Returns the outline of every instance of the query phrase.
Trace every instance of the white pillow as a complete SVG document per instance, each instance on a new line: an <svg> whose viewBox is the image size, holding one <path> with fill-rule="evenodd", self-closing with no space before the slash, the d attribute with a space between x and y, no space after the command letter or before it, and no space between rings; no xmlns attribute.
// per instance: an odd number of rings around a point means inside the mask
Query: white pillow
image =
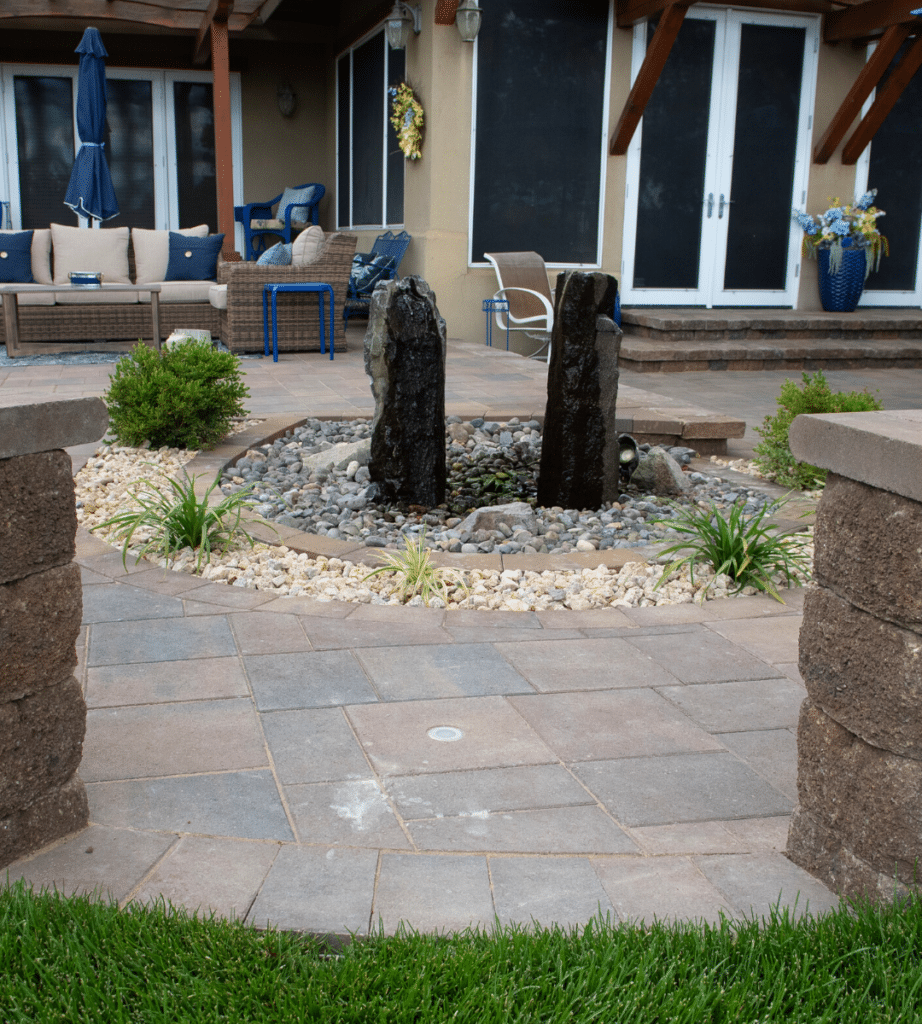
<svg viewBox="0 0 922 1024"><path fill-rule="evenodd" d="M76 271L87 271L102 272L103 283L118 284L130 284L128 256L129 227L96 229L72 227L51 223L51 231L54 260L54 284L69 285L69 273Z"/></svg>
<svg viewBox="0 0 922 1024"><path fill-rule="evenodd" d="M318 225L312 225L298 234L292 244L292 266L305 264L313 261L324 247L325 237L322 228Z"/></svg>
<svg viewBox="0 0 922 1024"><path fill-rule="evenodd" d="M33 235L31 250L31 257L32 275L35 283L46 285L50 285L54 283L52 279L50 259L51 249L51 229L35 229ZM0 230L0 234L19 233L5 229Z"/></svg>
<svg viewBox="0 0 922 1024"><path fill-rule="evenodd" d="M169 259L169 230L161 230L134 228L131 231L135 263L135 283L157 283L165 280ZM180 229L177 233L193 237L207 237L209 230L207 223L187 229Z"/></svg>

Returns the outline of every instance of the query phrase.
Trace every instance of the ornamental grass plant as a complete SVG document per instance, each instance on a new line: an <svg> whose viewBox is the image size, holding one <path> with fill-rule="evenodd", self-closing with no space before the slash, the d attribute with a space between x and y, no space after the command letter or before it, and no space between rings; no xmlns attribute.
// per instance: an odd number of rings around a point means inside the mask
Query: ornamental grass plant
<svg viewBox="0 0 922 1024"><path fill-rule="evenodd" d="M138 550L135 564L149 553L164 557L168 564L182 549L189 548L197 553L195 572L211 561L211 552L218 547L222 554L235 542L244 541L252 547L256 541L244 527L244 511L255 504L251 496L255 483L226 496L217 504L209 505L209 498L220 482L220 473L200 499L195 494L195 475L178 480L167 478L164 486L144 478L127 492L138 507L125 510L94 527L93 531L112 531L114 538L122 542L123 564L127 564L127 554L136 533L140 531L144 538Z"/></svg>
<svg viewBox="0 0 922 1024"><path fill-rule="evenodd" d="M704 591L705 595L720 574L727 575L736 585L736 594L748 586L765 593L784 604L778 588L780 580L788 587L799 585L812 574L807 550L808 538L800 533L778 533L765 521L787 505L787 497L766 504L750 517L744 513L745 501L734 502L726 518L713 503L704 508L672 503L677 512L676 517L658 522L689 538L663 549L661 556L684 552L680 557L667 564L655 588L662 586L672 574L687 564L690 580L693 584L696 565L707 564L713 568L714 576Z"/></svg>
<svg viewBox="0 0 922 1024"><path fill-rule="evenodd" d="M425 542L425 534L421 533L416 538L405 534L405 551L396 553L384 551L375 554L385 563L363 577L362 582L375 576L387 573L394 573L397 580L396 592L402 600L407 601L418 595L426 606L434 596L440 597L447 607L449 600L449 584L464 587L462 573L454 568L432 565L430 557L430 552Z"/></svg>
<svg viewBox="0 0 922 1024"><path fill-rule="evenodd" d="M916 897L894 905L846 904L821 917L794 919L787 910L773 910L767 918L694 923L613 924L597 919L575 929L506 927L441 936L404 933L355 940L336 952L312 938L216 918L193 917L164 903L119 910L116 904L52 892L35 893L17 883L0 892L0 960L3 964L0 1017L5 1024L244 1024L300 1024L312 1020L328 1024L404 1024L540 1022L544 1024L747 1024L920 1024L922 1018L922 901Z"/></svg>

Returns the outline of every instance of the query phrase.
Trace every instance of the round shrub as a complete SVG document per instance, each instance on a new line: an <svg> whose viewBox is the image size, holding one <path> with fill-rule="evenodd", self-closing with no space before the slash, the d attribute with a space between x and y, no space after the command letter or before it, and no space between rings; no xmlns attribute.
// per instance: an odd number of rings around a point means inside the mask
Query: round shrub
<svg viewBox="0 0 922 1024"><path fill-rule="evenodd" d="M128 356L119 360L104 398L110 415L110 429L119 443L137 447L149 440L151 447L212 448L228 434L232 417L247 414L242 402L250 393L241 379L240 361L233 353L216 350L209 341L189 340L159 352L139 343Z"/></svg>

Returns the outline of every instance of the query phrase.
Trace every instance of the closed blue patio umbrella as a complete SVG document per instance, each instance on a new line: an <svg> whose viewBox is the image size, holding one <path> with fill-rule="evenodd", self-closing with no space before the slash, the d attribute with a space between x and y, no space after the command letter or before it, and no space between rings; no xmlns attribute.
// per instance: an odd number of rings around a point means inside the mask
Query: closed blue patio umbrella
<svg viewBox="0 0 922 1024"><path fill-rule="evenodd" d="M76 52L80 54L76 119L81 145L76 156L64 202L80 216L100 221L116 217L119 209L103 147L106 119L107 95L104 58L108 56L97 28L86 28Z"/></svg>

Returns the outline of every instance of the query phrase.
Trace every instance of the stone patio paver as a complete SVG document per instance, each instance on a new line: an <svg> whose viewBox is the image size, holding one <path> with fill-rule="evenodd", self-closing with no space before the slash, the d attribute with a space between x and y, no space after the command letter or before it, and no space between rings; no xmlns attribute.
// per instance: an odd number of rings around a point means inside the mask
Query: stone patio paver
<svg viewBox="0 0 922 1024"><path fill-rule="evenodd" d="M600 916L616 924L618 916L590 861L584 858L558 858L492 857L489 865L496 913L502 925L534 921L541 923L553 922L566 929L583 925L593 917Z"/></svg>

